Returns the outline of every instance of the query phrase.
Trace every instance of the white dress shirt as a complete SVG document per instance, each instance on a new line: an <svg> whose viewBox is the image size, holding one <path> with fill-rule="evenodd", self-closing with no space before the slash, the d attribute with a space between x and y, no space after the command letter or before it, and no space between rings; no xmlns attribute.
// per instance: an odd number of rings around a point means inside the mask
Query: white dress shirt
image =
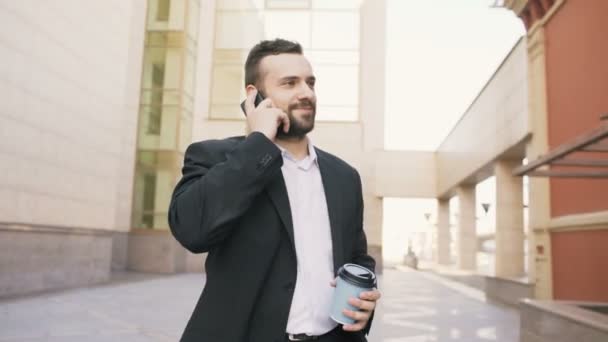
<svg viewBox="0 0 608 342"><path fill-rule="evenodd" d="M330 224L324 189L315 150L309 139L307 157L298 161L285 149L277 145L281 149L283 160L282 172L286 186L291 210L294 232L294 237L297 259L297 278L294 293L287 324L287 333L296 334L305 333L311 335L321 335L338 326L330 317L330 309L334 288L330 286L330 281L334 279L332 242Z"/></svg>

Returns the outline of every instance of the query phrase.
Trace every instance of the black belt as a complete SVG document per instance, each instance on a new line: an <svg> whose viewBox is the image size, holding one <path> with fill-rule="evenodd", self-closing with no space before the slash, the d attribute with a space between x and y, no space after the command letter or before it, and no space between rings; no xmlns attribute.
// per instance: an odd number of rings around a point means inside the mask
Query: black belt
<svg viewBox="0 0 608 342"><path fill-rule="evenodd" d="M309 335L301 333L302 334L286 334L287 340L288 341L311 341L318 340L323 337L330 336L338 333L340 328L340 325L328 332L322 335Z"/></svg>

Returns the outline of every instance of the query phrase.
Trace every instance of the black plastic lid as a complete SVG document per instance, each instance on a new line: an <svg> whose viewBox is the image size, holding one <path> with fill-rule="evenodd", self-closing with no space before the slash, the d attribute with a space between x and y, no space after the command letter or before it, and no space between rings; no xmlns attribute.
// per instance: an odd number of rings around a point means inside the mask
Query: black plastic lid
<svg viewBox="0 0 608 342"><path fill-rule="evenodd" d="M368 269L364 267L354 264L344 264L338 271L338 276L344 280L356 286L364 288L372 288L376 286L376 277L374 273Z"/></svg>

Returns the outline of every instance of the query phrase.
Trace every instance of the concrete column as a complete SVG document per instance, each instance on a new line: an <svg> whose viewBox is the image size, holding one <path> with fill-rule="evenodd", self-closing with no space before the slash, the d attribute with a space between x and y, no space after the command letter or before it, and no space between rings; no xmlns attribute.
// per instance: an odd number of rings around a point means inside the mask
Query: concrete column
<svg viewBox="0 0 608 342"><path fill-rule="evenodd" d="M529 246L528 277L535 285L535 299L549 299L553 298L552 279L551 241L549 232L550 210L550 183L548 178L540 177L530 177L529 182ZM528 34L528 106L529 126L533 132L532 137L527 146L526 155L529 160L534 160L539 156L545 154L549 150L548 137L548 118L546 74L545 37L543 27L539 27Z"/></svg>
<svg viewBox="0 0 608 342"><path fill-rule="evenodd" d="M450 264L450 224L449 219L450 213L449 204L449 200L439 199L438 202L438 209L436 239L436 262L441 265L446 265Z"/></svg>
<svg viewBox="0 0 608 342"><path fill-rule="evenodd" d="M524 273L524 234L523 211L523 181L521 177L514 177L511 173L514 168L521 165L521 161L502 160L495 163L496 191L496 232L495 239L496 243L495 272L495 276L508 278L515 277L521 277Z"/></svg>
<svg viewBox="0 0 608 342"><path fill-rule="evenodd" d="M359 87L359 116L362 128L361 143L362 152L355 152L355 146L351 147L355 154L354 159L364 157L363 164L365 165L364 192L365 208L364 215L364 225L368 243L368 253L376 259L376 273L382 273L382 227L383 199L375 194L375 188L374 169L377 151L384 150L385 82L386 75L385 68L386 60L385 56L386 46L386 0L375 0L373 1L363 1L359 10L361 28L360 32L359 53L360 62ZM342 130L342 124L336 131Z"/></svg>
<svg viewBox="0 0 608 342"><path fill-rule="evenodd" d="M475 185L465 185L459 187L457 190L457 194L459 198L458 233L458 268L465 270L475 270L477 266L476 261L477 244L476 227L476 200Z"/></svg>

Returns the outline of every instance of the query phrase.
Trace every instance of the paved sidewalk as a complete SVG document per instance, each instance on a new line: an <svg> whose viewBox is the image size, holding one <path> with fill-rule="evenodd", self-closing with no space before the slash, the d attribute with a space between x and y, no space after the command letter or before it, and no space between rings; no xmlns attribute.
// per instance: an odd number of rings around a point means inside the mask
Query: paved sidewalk
<svg viewBox="0 0 608 342"><path fill-rule="evenodd" d="M131 342L148 341L177 341L188 319L203 286L204 276L199 274L186 274L167 276L128 274L105 285L9 300L0 301L0 341L20 341L24 342L45 341L127 341ZM487 341L516 342L518 334L518 314L510 309L487 304L477 299L480 295L474 291L421 272L387 269L379 281L383 295L369 342L476 341Z"/></svg>
<svg viewBox="0 0 608 342"><path fill-rule="evenodd" d="M519 316L517 311L509 307L490 304L485 302L485 296L480 291L429 273L400 268L399 270L386 270L383 277L382 290L384 294L382 334L385 342L462 341L466 342L483 341L519 342Z"/></svg>

